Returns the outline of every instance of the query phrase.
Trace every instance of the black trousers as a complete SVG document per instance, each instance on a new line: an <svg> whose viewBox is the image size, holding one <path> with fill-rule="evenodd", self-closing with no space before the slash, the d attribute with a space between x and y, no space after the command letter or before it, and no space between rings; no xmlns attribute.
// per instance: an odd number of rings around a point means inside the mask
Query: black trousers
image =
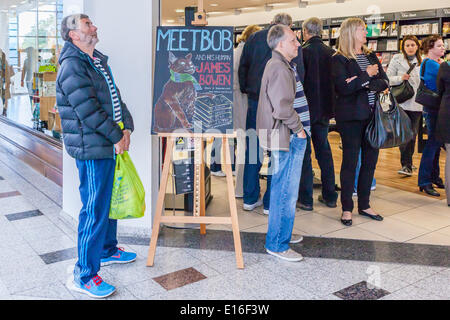
<svg viewBox="0 0 450 320"><path fill-rule="evenodd" d="M416 140L420 122L420 119L422 115L422 112L404 110L406 114L407 114L411 121L412 127L414 134L414 138L407 143L399 147L401 154L401 164L403 168L405 166L411 169L412 167L412 159L415 149Z"/></svg>
<svg viewBox="0 0 450 320"><path fill-rule="evenodd" d="M354 206L352 196L354 188L356 170L360 149L361 151L361 166L358 181L357 194L358 192L358 209L363 210L370 208L370 190L376 166L378 160L379 150L372 148L365 138L365 132L370 120L362 121L349 121L337 122L337 128L342 140L343 154L340 176L341 184L341 196L342 210L352 212Z"/></svg>

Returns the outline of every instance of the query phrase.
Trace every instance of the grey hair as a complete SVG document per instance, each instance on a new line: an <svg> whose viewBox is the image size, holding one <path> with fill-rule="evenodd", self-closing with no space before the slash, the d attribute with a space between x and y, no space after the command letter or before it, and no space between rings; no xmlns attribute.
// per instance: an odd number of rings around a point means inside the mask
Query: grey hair
<svg viewBox="0 0 450 320"><path fill-rule="evenodd" d="M302 25L302 28L307 30L308 33L312 36L321 36L323 27L323 23L322 20L316 17L312 17L304 21Z"/></svg>
<svg viewBox="0 0 450 320"><path fill-rule="evenodd" d="M61 36L64 41L72 41L69 35L70 32L79 28L79 23L81 19L89 19L89 16L85 14L75 14L64 17L61 23Z"/></svg>
<svg viewBox="0 0 450 320"><path fill-rule="evenodd" d="M278 45L280 41L284 40L286 34L285 34L287 26L282 24L277 24L270 29L267 38L267 43L271 50L274 50Z"/></svg>
<svg viewBox="0 0 450 320"><path fill-rule="evenodd" d="M275 24L281 24L287 26L291 26L292 24L292 18L289 14L285 13L279 13L274 17L273 22Z"/></svg>

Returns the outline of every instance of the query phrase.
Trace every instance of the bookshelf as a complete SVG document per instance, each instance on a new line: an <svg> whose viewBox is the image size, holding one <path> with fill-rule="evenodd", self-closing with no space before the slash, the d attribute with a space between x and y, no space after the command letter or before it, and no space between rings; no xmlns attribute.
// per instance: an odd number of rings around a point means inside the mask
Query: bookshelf
<svg viewBox="0 0 450 320"><path fill-rule="evenodd" d="M334 48L336 47L336 40L339 35L340 27L341 23L346 19L352 17L357 17L363 19L366 23L368 32L367 39L367 44L377 55L382 62L383 66L387 65L394 54L400 51L402 40L405 35L414 34L420 41L430 34L440 34L444 39L447 49L447 54L450 55L450 8L435 9L414 11L397 12L374 15L351 16L323 19L323 29L322 40L328 45ZM292 28L296 33L299 39L303 42L301 27L303 21L295 21ZM235 39L245 28L245 26L235 28ZM259 25L264 28L268 27L268 24Z"/></svg>

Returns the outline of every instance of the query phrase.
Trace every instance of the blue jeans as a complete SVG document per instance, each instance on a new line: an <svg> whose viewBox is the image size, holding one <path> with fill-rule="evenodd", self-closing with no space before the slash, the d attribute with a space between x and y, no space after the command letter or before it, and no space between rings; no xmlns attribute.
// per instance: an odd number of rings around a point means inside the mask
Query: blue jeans
<svg viewBox="0 0 450 320"><path fill-rule="evenodd" d="M291 239L294 222L297 198L302 169L303 160L307 143L307 139L298 138L297 135L292 135L289 151L272 151L272 161L273 165L270 204L270 210L268 228L265 247L269 250L275 252L281 252L289 249L289 243Z"/></svg>
<svg viewBox="0 0 450 320"><path fill-rule="evenodd" d="M258 102L249 98L248 101L248 107L246 125L247 132L246 141L246 145L243 188L244 193L243 198L243 202L250 205L255 203L258 201L260 194L260 184L259 173L262 166L263 156L263 151L260 147L258 138L256 134L256 119ZM269 209L270 203L271 176L270 173L267 177L267 186L265 194L263 198L264 209ZM269 162L269 167L271 166Z"/></svg>
<svg viewBox="0 0 450 320"><path fill-rule="evenodd" d="M439 165L440 149L442 142L438 141L435 134L438 114L426 112L424 110L423 115L427 128L427 132L428 138L425 147L423 151L419 169L418 180L418 185L421 187L432 184L434 182L438 181L440 177L440 169Z"/></svg>
<svg viewBox="0 0 450 320"><path fill-rule="evenodd" d="M100 259L109 257L117 252L117 220L113 220L109 219L109 214L116 160L110 159L103 159L101 160L89 160L83 161L77 160L76 162L79 173L80 185L79 189L82 203L82 208L79 215L78 236L78 260L76 263L74 271L74 278L78 283L85 284L100 271Z"/></svg>
<svg viewBox="0 0 450 320"><path fill-rule="evenodd" d="M217 172L222 171L221 161L222 143L222 138L218 139L214 138L211 149L211 159L210 170L213 172ZM235 144L230 141L229 143L230 147L230 152L232 164L232 171L235 171L235 155L234 148Z"/></svg>
<svg viewBox="0 0 450 320"><path fill-rule="evenodd" d="M359 153L359 156L357 164L355 179L354 187L354 191L356 194L357 190L359 174L361 166L361 150ZM372 181L371 188L372 188L376 187L376 180L374 177Z"/></svg>
<svg viewBox="0 0 450 320"><path fill-rule="evenodd" d="M307 134L307 142L303 160L300 184L298 196L298 201L305 205L313 206L313 173L311 157L311 139Z"/></svg>

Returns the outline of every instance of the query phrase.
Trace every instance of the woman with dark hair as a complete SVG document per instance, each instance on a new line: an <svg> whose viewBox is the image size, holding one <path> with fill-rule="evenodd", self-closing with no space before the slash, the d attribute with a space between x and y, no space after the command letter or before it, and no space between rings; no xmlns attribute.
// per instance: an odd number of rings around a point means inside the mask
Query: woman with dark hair
<svg viewBox="0 0 450 320"><path fill-rule="evenodd" d="M403 52L394 55L389 65L386 73L392 86L400 85L404 81L408 81L416 93L419 86L420 82L420 76L419 71L422 60L419 50L420 46L419 40L413 35L408 35L403 38L401 50ZM413 165L412 160L415 148L416 138L422 114L423 108L419 103L415 102L415 98L416 94L410 99L400 104L402 108L411 120L412 127L414 134L414 138L406 144L400 146L401 160L401 169L397 172L406 176L412 176L413 170ZM413 68L409 74L408 71Z"/></svg>
<svg viewBox="0 0 450 320"><path fill-rule="evenodd" d="M433 187L433 183L437 188L445 188L442 180L440 177L439 158L440 150L442 143L436 139L436 125L439 106L431 106L423 105L423 116L426 123L427 131L427 141L422 156L420 164L418 182L419 189L432 196L441 196ZM437 76L440 65L443 61L441 58L445 52L445 47L441 36L437 35L432 35L423 40L422 45L422 50L426 57L422 62L420 73L426 87L431 90L437 93L437 86L436 84Z"/></svg>
<svg viewBox="0 0 450 320"><path fill-rule="evenodd" d="M441 98L441 102L437 119L437 126L436 133L439 140L445 143L446 151L445 178L445 185L447 201L448 206L450 206L450 125L449 127L450 121L450 62L445 62L440 65L438 73L437 80L437 84L438 92Z"/></svg>
<svg viewBox="0 0 450 320"><path fill-rule="evenodd" d="M342 139L343 157L340 175L342 212L341 221L346 226L352 225L352 212L354 204L352 198L358 157L361 149L361 166L358 179L357 193L358 197L358 210L359 214L378 221L384 220L382 216L374 212L370 205L370 191L378 158L379 150L371 147L365 136L366 129L373 115L376 98L376 94L388 88L388 79L376 55L365 46L367 32L365 22L358 18L348 18L341 25L338 50L332 59L332 74L337 96L336 107L335 111L337 127Z"/></svg>

